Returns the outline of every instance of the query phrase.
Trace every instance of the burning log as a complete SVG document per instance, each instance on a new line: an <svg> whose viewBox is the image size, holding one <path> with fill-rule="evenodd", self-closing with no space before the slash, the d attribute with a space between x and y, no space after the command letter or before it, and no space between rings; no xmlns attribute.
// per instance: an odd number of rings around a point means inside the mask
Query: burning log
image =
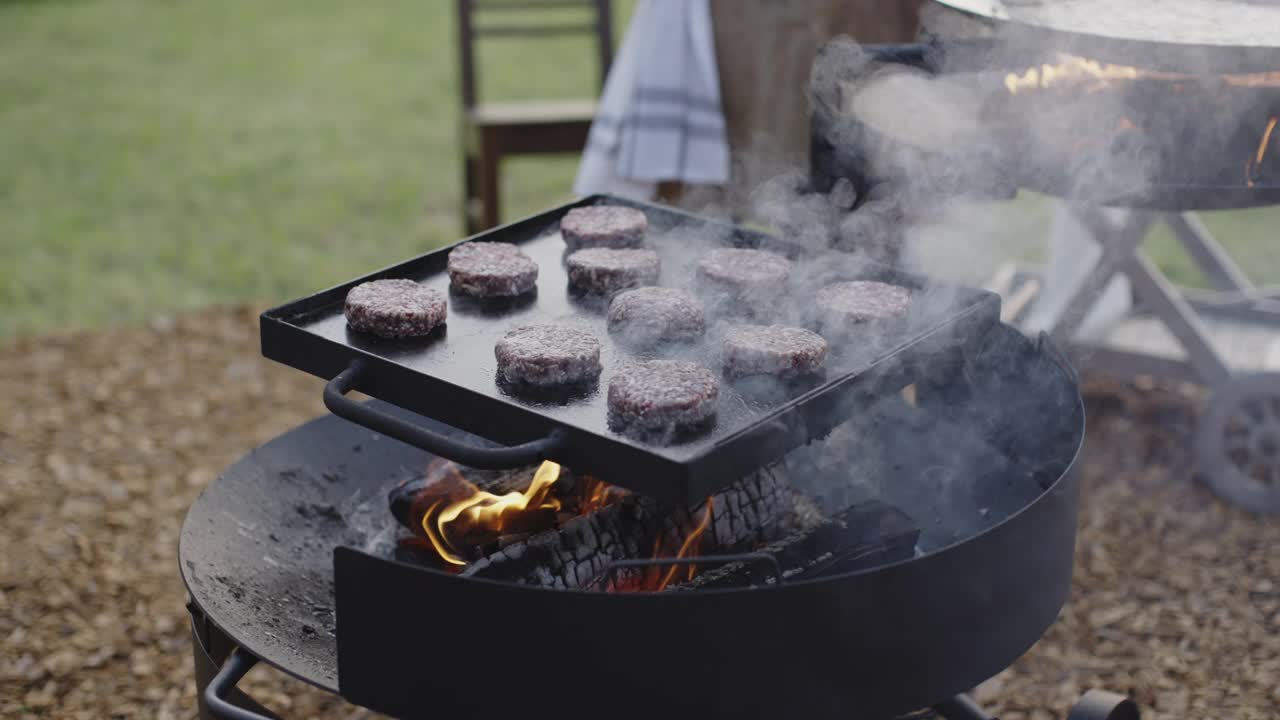
<svg viewBox="0 0 1280 720"><path fill-rule="evenodd" d="M388 497L391 510L398 522L405 527L411 527L417 520L411 517L415 502L430 504L428 498L442 499L458 493L463 482L469 483L479 490L499 495L522 491L531 485L537 468L532 467L513 470L469 470L464 481L456 465L442 460L437 460L430 465L424 475L406 480L391 490ZM557 483L567 485L572 482L567 473Z"/></svg>
<svg viewBox="0 0 1280 720"><path fill-rule="evenodd" d="M876 500L871 500L852 507L831 518L822 519L787 536L758 549L778 559L785 580L851 571L911 557L920 532L913 520L897 509ZM695 590L713 588L746 587L776 582L768 567L744 562L735 562L721 566L707 569L687 582L673 586L672 590Z"/></svg>
<svg viewBox="0 0 1280 720"><path fill-rule="evenodd" d="M398 521L428 543L438 557L454 567L462 567L479 558L491 547L502 547L504 538L514 535L526 535L554 526L564 506L557 492L563 487L561 467L555 463L544 461L521 488L499 493L487 490L464 477L455 464L442 462L431 465L425 478L400 484L388 495L392 512ZM486 486L500 489L508 483L489 477Z"/></svg>
<svg viewBox="0 0 1280 720"><path fill-rule="evenodd" d="M769 468L754 473L692 509L671 511L648 498L629 495L614 503L499 550L463 569L460 574L559 588L582 588L600 579L611 562L624 559L731 551L751 547L780 535L791 504L788 493ZM619 577L634 580L641 572Z"/></svg>
<svg viewBox="0 0 1280 720"><path fill-rule="evenodd" d="M643 540L657 533L655 505L647 499L629 495L618 502L586 515L573 518L556 528L532 535L522 542L513 543L464 568L459 574L466 576L489 577L519 583L558 588L581 588L601 574L610 562L628 557L640 557L646 546Z"/></svg>

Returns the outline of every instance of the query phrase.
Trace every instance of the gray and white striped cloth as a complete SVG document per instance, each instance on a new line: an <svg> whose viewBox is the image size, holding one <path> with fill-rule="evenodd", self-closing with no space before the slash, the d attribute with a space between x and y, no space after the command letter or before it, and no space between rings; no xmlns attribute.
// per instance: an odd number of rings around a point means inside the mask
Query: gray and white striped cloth
<svg viewBox="0 0 1280 720"><path fill-rule="evenodd" d="M602 192L643 199L651 198L658 181L679 181L691 184L723 184L729 179L729 152L719 88L719 80L708 0L640 0L608 77L573 189L579 196Z"/></svg>

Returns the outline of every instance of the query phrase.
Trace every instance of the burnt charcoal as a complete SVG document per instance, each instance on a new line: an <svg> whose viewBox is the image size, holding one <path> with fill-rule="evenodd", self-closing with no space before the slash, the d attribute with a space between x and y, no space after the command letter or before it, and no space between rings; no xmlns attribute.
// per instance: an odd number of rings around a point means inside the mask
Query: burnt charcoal
<svg viewBox="0 0 1280 720"><path fill-rule="evenodd" d="M657 510L653 501L635 496L628 496L615 503L588 515L574 518L555 529L535 534L523 542L508 546L466 567L461 574L465 576L488 577L523 584L572 588L581 587L593 578L602 574L609 563L615 560L639 556L643 551L643 542L657 531Z"/></svg>
<svg viewBox="0 0 1280 720"><path fill-rule="evenodd" d="M785 581L853 571L911 557L920 531L915 522L904 513L880 501L871 500L852 507L834 517L803 526L785 537L760 547L758 552L770 554L778 560ZM677 590L746 587L775 583L776 578L769 566L763 563L736 562L704 570L692 579L673 588Z"/></svg>
<svg viewBox="0 0 1280 720"><path fill-rule="evenodd" d="M656 543L665 548L679 548L704 516L705 502L688 509L670 510L648 498L630 495L593 513L571 519L555 529L534 534L524 542L511 544L466 567L461 574L550 587L581 588L599 583L611 561L651 557ZM713 509L709 527L699 548L702 554L731 552L755 546L781 536L792 504L785 487L770 468L752 474L711 498Z"/></svg>

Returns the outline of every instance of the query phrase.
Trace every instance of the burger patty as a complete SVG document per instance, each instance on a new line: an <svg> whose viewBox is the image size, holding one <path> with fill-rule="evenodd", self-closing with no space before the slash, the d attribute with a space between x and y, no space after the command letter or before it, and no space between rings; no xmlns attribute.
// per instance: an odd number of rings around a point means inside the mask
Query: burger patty
<svg viewBox="0 0 1280 720"><path fill-rule="evenodd" d="M651 286L628 290L617 295L610 304L607 314L607 325L610 332L629 344L640 346L650 346L665 342L686 342L700 339L705 331L705 317L700 305L695 297L686 291L674 288L656 287Z"/></svg>
<svg viewBox="0 0 1280 720"><path fill-rule="evenodd" d="M601 374L600 343L592 334L575 328L558 325L532 325L513 329L497 342L495 349L499 380L516 385L543 387L572 385L594 381Z"/></svg>
<svg viewBox="0 0 1280 720"><path fill-rule="evenodd" d="M911 293L909 289L900 286L874 281L848 281L827 285L819 289L816 295L816 305L822 321L832 323L855 323L900 317L906 313L911 301Z"/></svg>
<svg viewBox="0 0 1280 720"><path fill-rule="evenodd" d="M732 376L769 375L787 378L810 374L819 371L825 363L829 347L827 341L821 336L807 329L780 325L743 325L731 329L724 337L722 359L726 372Z"/></svg>
<svg viewBox="0 0 1280 720"><path fill-rule="evenodd" d="M449 253L447 267L453 289L478 297L506 297L519 295L534 289L538 275L538 265L514 244L497 242L469 242L454 249Z"/></svg>
<svg viewBox="0 0 1280 720"><path fill-rule="evenodd" d="M652 360L629 363L619 368L610 381L607 397L611 425L617 428L663 433L700 427L715 417L719 391L719 381L709 369L695 362L670 360Z"/></svg>
<svg viewBox="0 0 1280 720"><path fill-rule="evenodd" d="M591 247L626 248L639 247L643 242L648 226L647 219L643 212L630 207L601 205L575 208L568 211L562 219L560 225L561 234L566 244L572 249Z"/></svg>
<svg viewBox="0 0 1280 720"><path fill-rule="evenodd" d="M387 338L409 337L426 335L446 321L447 303L443 293L408 279L382 279L363 283L352 288L345 297L344 312L349 328Z"/></svg>
<svg viewBox="0 0 1280 720"><path fill-rule="evenodd" d="M644 249L619 249L599 247L579 250L570 255L566 261L570 285L587 292L604 294L640 285L648 285L657 281L660 271L660 259L655 251Z"/></svg>
<svg viewBox="0 0 1280 720"><path fill-rule="evenodd" d="M697 264L698 277L716 288L736 294L744 294L764 296L773 296L783 294L793 263L785 257L766 251L750 249L722 248L707 253Z"/></svg>

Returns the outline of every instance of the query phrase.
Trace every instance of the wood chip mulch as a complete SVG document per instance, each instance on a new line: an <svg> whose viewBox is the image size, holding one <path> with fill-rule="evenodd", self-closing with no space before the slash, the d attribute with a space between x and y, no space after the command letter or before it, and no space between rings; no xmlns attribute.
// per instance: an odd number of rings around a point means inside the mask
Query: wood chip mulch
<svg viewBox="0 0 1280 720"><path fill-rule="evenodd" d="M176 556L179 527L194 496L224 467L254 446L323 411L318 380L260 358L255 310L244 308L205 311L142 327L15 340L0 348L0 598L0 718L192 718L195 714L189 629ZM1130 694L1142 705L1145 718L1276 718L1280 688L1280 518L1255 517L1224 505L1193 479L1187 446L1199 397L1197 391L1151 383L1136 385L1091 378L1086 387L1091 412L1074 592L1059 621L1017 665L978 688L978 699L1004 720L1061 720L1084 688L1101 687ZM288 718L376 718L268 669L258 667L241 686Z"/></svg>

